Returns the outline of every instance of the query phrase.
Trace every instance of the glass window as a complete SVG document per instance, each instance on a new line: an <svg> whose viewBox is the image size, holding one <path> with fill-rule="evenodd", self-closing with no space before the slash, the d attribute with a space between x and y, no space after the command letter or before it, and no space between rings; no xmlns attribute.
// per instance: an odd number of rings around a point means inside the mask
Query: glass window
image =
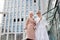
<svg viewBox="0 0 60 40"><path fill-rule="evenodd" d="M6 15L7 14L4 14L4 18Z"/></svg>
<svg viewBox="0 0 60 40"><path fill-rule="evenodd" d="M21 21L24 21L23 17L22 19L21 17Z"/></svg>
<svg viewBox="0 0 60 40"><path fill-rule="evenodd" d="M24 4L22 4L22 7L24 7Z"/></svg>
<svg viewBox="0 0 60 40"><path fill-rule="evenodd" d="M11 26L9 26L9 32L11 32Z"/></svg>
<svg viewBox="0 0 60 40"><path fill-rule="evenodd" d="M14 22L13 25L13 32L15 32L16 28L15 30L16 25L16 22Z"/></svg>
<svg viewBox="0 0 60 40"><path fill-rule="evenodd" d="M24 4L22 4L22 10L21 15L24 15Z"/></svg>
<svg viewBox="0 0 60 40"><path fill-rule="evenodd" d="M34 14L36 14L36 10L34 10Z"/></svg>
<svg viewBox="0 0 60 40"><path fill-rule="evenodd" d="M36 0L34 0L34 3L36 3Z"/></svg>
<svg viewBox="0 0 60 40"><path fill-rule="evenodd" d="M19 25L17 25L17 32L19 32Z"/></svg>
<svg viewBox="0 0 60 40"><path fill-rule="evenodd" d="M9 40L14 40L14 34L9 34L8 39Z"/></svg>
<svg viewBox="0 0 60 40"><path fill-rule="evenodd" d="M26 0L26 15L28 15L28 14L29 6L28 8L29 4L29 0Z"/></svg>
<svg viewBox="0 0 60 40"><path fill-rule="evenodd" d="M29 16L26 16L26 21L28 17Z"/></svg>
<svg viewBox="0 0 60 40"><path fill-rule="evenodd" d="M16 40L23 40L23 33L19 34L15 34L18 36L16 36Z"/></svg>
<svg viewBox="0 0 60 40"><path fill-rule="evenodd" d="M5 23L4 18L3 16L2 20L3 18L2 23L2 32L1 30L2 34L4 30L4 21Z"/></svg>
<svg viewBox="0 0 60 40"><path fill-rule="evenodd" d="M26 7L28 7L29 3L28 5L28 0L26 0Z"/></svg>
<svg viewBox="0 0 60 40"><path fill-rule="evenodd" d="M32 0L30 0L30 11L32 11Z"/></svg>
<svg viewBox="0 0 60 40"><path fill-rule="evenodd" d="M30 8L30 11L32 11L32 8Z"/></svg>
<svg viewBox="0 0 60 40"><path fill-rule="evenodd" d="M16 22L16 19L14 19L14 22Z"/></svg>
<svg viewBox="0 0 60 40"><path fill-rule="evenodd" d="M26 10L28 10L28 7L26 7Z"/></svg>
<svg viewBox="0 0 60 40"><path fill-rule="evenodd" d="M23 32L23 23L21 23L21 32Z"/></svg>
<svg viewBox="0 0 60 40"><path fill-rule="evenodd" d="M25 0L27 1L29 0Z"/></svg>
<svg viewBox="0 0 60 40"><path fill-rule="evenodd" d="M16 12L14 12L14 16L16 16Z"/></svg>
<svg viewBox="0 0 60 40"><path fill-rule="evenodd" d="M18 13L17 16L20 17L20 9L18 9Z"/></svg>
<svg viewBox="0 0 60 40"><path fill-rule="evenodd" d="M26 5L27 8L28 4L28 2Z"/></svg>
<svg viewBox="0 0 60 40"><path fill-rule="evenodd" d="M13 32L15 32L15 24L13 27Z"/></svg>
<svg viewBox="0 0 60 40"><path fill-rule="evenodd" d="M21 27L20 23L21 25L20 21L18 24L17 22L17 32L21 32Z"/></svg>
<svg viewBox="0 0 60 40"><path fill-rule="evenodd" d="M11 34L11 39L9 40L14 40L14 34Z"/></svg>
<svg viewBox="0 0 60 40"><path fill-rule="evenodd" d="M4 27L2 27L2 34L4 30Z"/></svg>
<svg viewBox="0 0 60 40"><path fill-rule="evenodd" d="M23 9L22 11L22 15L24 13Z"/></svg>
<svg viewBox="0 0 60 40"><path fill-rule="evenodd" d="M6 34L2 35L1 36L1 40L6 40L7 36Z"/></svg>
<svg viewBox="0 0 60 40"><path fill-rule="evenodd" d="M26 11L26 15L30 14L29 13L28 10L29 12L28 8Z"/></svg>
<svg viewBox="0 0 60 40"><path fill-rule="evenodd" d="M7 32L8 28L8 17L6 20L6 27L5 32Z"/></svg>
<svg viewBox="0 0 60 40"><path fill-rule="evenodd" d="M32 0L30 0L30 6L32 6Z"/></svg>
<svg viewBox="0 0 60 40"><path fill-rule="evenodd" d="M18 17L17 21L19 22L20 20Z"/></svg>

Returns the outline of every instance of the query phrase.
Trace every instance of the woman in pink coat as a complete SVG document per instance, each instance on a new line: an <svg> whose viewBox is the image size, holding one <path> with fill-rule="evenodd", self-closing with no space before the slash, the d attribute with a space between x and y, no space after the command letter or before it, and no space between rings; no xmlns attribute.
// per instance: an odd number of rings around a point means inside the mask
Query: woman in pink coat
<svg viewBox="0 0 60 40"><path fill-rule="evenodd" d="M26 40L35 40L35 27L36 23L33 17L33 13L31 12L27 21L26 24L25 31L26 29L25 33L26 31Z"/></svg>

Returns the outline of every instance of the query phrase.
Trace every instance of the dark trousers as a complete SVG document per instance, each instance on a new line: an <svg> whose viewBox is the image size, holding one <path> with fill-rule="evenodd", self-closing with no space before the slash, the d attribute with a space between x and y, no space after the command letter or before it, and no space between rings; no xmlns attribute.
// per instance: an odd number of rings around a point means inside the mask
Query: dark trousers
<svg viewBox="0 0 60 40"><path fill-rule="evenodd" d="M28 40L33 40L31 39L25 39Z"/></svg>

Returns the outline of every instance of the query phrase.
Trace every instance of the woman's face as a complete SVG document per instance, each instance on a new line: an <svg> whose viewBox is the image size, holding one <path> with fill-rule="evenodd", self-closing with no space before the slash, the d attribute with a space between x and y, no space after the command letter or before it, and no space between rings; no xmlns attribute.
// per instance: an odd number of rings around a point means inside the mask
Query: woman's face
<svg viewBox="0 0 60 40"><path fill-rule="evenodd" d="M41 15L42 14L38 13L37 16L40 17Z"/></svg>
<svg viewBox="0 0 60 40"><path fill-rule="evenodd" d="M33 17L33 13L32 14L31 12L30 17Z"/></svg>
<svg viewBox="0 0 60 40"><path fill-rule="evenodd" d="M41 17L41 12L39 10L37 13L38 18L39 17Z"/></svg>

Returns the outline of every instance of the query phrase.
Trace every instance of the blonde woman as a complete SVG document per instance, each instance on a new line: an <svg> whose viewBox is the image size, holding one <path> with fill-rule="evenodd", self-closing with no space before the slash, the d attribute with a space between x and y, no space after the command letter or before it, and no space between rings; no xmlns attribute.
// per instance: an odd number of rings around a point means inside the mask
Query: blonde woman
<svg viewBox="0 0 60 40"><path fill-rule="evenodd" d="M36 37L35 40L49 40L49 37L47 32L46 25L47 25L42 16L40 11L38 11L37 15L38 17L36 21L37 21L36 24L37 22L36 26L36 30L35 33Z"/></svg>
<svg viewBox="0 0 60 40"><path fill-rule="evenodd" d="M25 29L26 35L26 40L35 40L35 29L36 23L33 17L33 12L30 12L29 18L27 20Z"/></svg>

